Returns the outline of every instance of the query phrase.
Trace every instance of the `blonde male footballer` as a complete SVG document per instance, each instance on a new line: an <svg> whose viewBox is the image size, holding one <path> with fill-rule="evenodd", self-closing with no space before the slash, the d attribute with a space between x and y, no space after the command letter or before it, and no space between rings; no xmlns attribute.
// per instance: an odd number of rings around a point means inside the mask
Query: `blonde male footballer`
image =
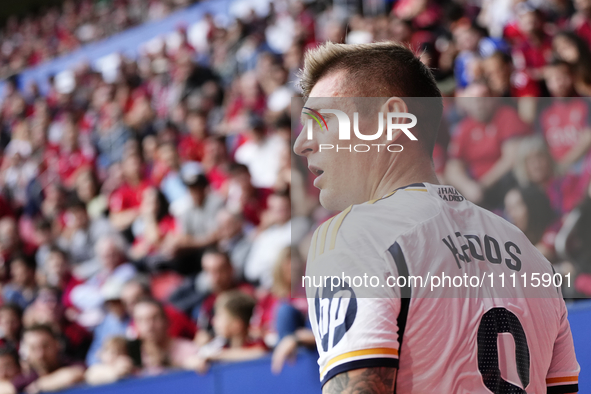
<svg viewBox="0 0 591 394"><path fill-rule="evenodd" d="M311 132L302 131L295 142L294 153L306 157L310 171L317 176L313 184L320 189L320 202L325 208L341 212L323 224L314 234L307 261L307 273L318 267L345 267L359 273L368 270L380 277L396 279L446 277L465 278L462 286L432 287L409 283L383 288L388 297L355 297L362 291L349 285L333 292L329 286L318 290L317 296L309 298L309 314L319 353L319 362L323 393L401 393L577 393L579 371L565 306L558 285L532 287L532 277L555 277L551 265L517 228L496 215L469 202L452 187L439 185L432 167L432 155L442 111L441 95L430 72L412 51L397 43L382 43L350 45L328 43L307 53L301 83L306 101L306 113L324 116ZM389 126L376 115L413 113L418 123L406 133L400 128L385 132L370 142L355 132L344 142L339 117L321 107L345 98L380 98L375 108L348 108L359 113L356 127L366 136ZM333 149L344 144L383 148L379 151ZM428 100L427 104L410 104L413 97ZM484 279L467 284L466 278Z"/></svg>

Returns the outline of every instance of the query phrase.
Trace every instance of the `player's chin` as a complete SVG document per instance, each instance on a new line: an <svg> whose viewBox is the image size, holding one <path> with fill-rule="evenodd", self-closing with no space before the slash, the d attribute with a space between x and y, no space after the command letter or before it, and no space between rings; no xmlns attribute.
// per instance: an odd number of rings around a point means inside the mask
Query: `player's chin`
<svg viewBox="0 0 591 394"><path fill-rule="evenodd" d="M343 205L342 196L338 197L338 193L333 193L330 189L324 188L320 190L319 200L320 204L326 209L332 211L339 211L343 209L342 206Z"/></svg>

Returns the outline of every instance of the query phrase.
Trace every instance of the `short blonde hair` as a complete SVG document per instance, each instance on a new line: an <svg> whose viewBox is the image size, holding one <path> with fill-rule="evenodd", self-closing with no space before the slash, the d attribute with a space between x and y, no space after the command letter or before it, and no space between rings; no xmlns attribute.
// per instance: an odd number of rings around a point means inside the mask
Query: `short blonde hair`
<svg viewBox="0 0 591 394"><path fill-rule="evenodd" d="M350 80L358 79L362 82L352 89L355 96L374 97L388 97L396 95L403 97L441 97L441 94L429 69L421 62L419 57L408 47L398 42L388 41L365 44L338 44L327 42L307 52L305 56L304 67L300 75L301 79L300 85L306 98L316 83L329 72L344 70L351 76Z"/></svg>
<svg viewBox="0 0 591 394"><path fill-rule="evenodd" d="M324 77L333 72L344 71L347 76L341 87L343 95L350 97L400 97L405 99L409 112L413 113L420 120L417 126L422 132L424 138L419 138L421 144L429 154L432 154L443 109L441 94L433 75L427 66L421 62L420 56L408 47L398 42L387 41L365 44L338 44L327 42L307 52L305 56L304 67L300 74L300 83L304 98L308 98L314 86ZM433 98L418 100L414 98Z"/></svg>

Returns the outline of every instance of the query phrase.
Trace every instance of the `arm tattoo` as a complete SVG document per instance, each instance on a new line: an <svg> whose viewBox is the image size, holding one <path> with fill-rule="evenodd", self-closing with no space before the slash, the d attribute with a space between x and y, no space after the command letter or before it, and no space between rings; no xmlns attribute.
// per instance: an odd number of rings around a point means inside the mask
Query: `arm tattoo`
<svg viewBox="0 0 591 394"><path fill-rule="evenodd" d="M328 381L323 388L323 394L392 394L394 391L394 385L397 368L387 367L379 367L377 368L368 368L348 371L337 375Z"/></svg>

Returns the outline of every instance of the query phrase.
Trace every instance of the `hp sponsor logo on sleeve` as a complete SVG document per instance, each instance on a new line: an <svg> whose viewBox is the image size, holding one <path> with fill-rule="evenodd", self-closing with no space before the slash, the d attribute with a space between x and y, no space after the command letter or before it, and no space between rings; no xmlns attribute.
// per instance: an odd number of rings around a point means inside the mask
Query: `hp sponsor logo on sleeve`
<svg viewBox="0 0 591 394"><path fill-rule="evenodd" d="M323 350L327 351L337 345L354 323L357 313L357 302L354 291L347 283L332 290L325 287L321 298L319 294L320 289L318 289L315 300L316 320Z"/></svg>

